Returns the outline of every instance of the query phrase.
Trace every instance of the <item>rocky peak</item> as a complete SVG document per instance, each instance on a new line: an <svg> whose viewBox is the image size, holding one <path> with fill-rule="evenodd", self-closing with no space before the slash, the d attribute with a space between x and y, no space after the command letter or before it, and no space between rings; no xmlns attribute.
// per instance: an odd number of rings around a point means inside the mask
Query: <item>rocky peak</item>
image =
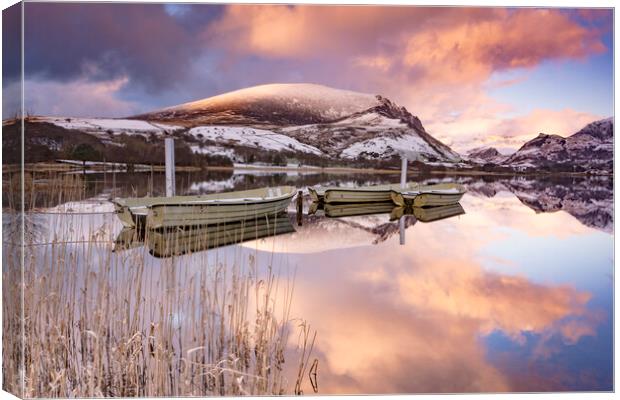
<svg viewBox="0 0 620 400"><path fill-rule="evenodd" d="M599 140L613 140L613 134L614 122L613 118L614 117L596 121L595 121L587 125L579 131L573 135L573 137L588 136L595 138Z"/></svg>

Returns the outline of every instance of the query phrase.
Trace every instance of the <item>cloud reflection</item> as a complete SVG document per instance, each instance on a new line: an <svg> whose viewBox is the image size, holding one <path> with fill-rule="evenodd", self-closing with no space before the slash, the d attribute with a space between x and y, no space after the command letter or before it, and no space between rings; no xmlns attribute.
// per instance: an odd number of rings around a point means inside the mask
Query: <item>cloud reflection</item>
<svg viewBox="0 0 620 400"><path fill-rule="evenodd" d="M407 229L407 246L399 246L396 235L379 245L351 247L344 251L332 250L309 254L287 253L289 264L298 266L293 314L303 316L318 331L317 350L321 393L392 393L525 391L532 390L566 390L568 381L576 373L555 357L578 345L585 338L596 338L597 330L606 318L602 310L590 310L591 292L565 283L537 282L507 260L510 270L497 272L486 269L481 262L481 251L495 241L504 239L497 228L503 226L545 239L548 235L563 237L591 234L592 230L563 213L537 214L523 206L513 197L484 200L487 207L476 206L479 199L471 199L463 204L468 213L462 217L426 224L417 224ZM505 353L488 342L497 333L510 342L513 350ZM511 363L534 363L526 378L507 367ZM556 364L563 372L549 378L543 373ZM583 380L579 380L580 389L591 387ZM543 223L534 223L542 215L547 217ZM563 261L549 258L549 263ZM324 227L327 236L331 229ZM563 234L556 231L563 226Z"/></svg>

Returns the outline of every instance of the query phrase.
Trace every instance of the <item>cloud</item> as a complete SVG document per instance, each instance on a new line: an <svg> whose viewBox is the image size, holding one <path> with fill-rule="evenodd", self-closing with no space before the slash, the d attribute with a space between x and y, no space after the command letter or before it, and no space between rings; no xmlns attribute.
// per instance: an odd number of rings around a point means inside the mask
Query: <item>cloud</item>
<svg viewBox="0 0 620 400"><path fill-rule="evenodd" d="M582 58L588 55L604 52L605 48L599 37L570 19L564 14L558 11L542 9L509 10L501 9L493 20L459 23L441 30L429 30L415 35L409 40L404 58L404 65L421 69L425 78L443 82L483 81L489 78L492 72L501 70L535 66L545 59Z"/></svg>
<svg viewBox="0 0 620 400"><path fill-rule="evenodd" d="M591 122L606 117L606 116L583 112L571 109L555 110L541 109L537 109L525 115L512 118L496 119L495 123L490 126L486 129L486 135L482 140L486 143L498 147L505 147L518 148L527 141L536 137L539 133L554 134L566 137L572 135Z"/></svg>
<svg viewBox="0 0 620 400"><path fill-rule="evenodd" d="M88 66L96 65L100 74L88 76L93 80L107 80L125 76L129 79L128 84L141 86L155 92L184 79L183 75L199 51L199 41L174 18L167 14L163 5L153 4L89 4L27 3L25 11L26 19L25 32L26 52L25 57L26 79L46 79L52 81L70 81L82 75Z"/></svg>
<svg viewBox="0 0 620 400"><path fill-rule="evenodd" d="M26 79L41 82L72 82L85 79L95 82L108 82L127 77L126 83L114 97L141 103L141 111L169 106L259 84L278 82L310 82L386 96L418 116L431 134L459 150L465 150L483 143L491 143L513 149L520 145L517 127L507 126L518 118L524 121L528 116L516 116L511 104L500 103L488 95L489 85L515 85L527 78L528 71L544 62L571 59L583 59L606 50L601 37L611 23L609 10L589 13L561 9L446 7L270 5L249 5L75 4L27 3L27 23ZM523 77L498 83L491 80L495 72L512 69L523 71ZM17 69L6 65L4 79L15 80ZM558 127L558 123L532 128L536 130ZM16 58L4 57L4 63ZM74 114L70 108L62 114Z"/></svg>
<svg viewBox="0 0 620 400"><path fill-rule="evenodd" d="M118 93L128 81L128 77L121 77L109 80L94 82L84 78L65 82L30 80L25 80L25 112L29 114L54 116L113 117L132 115L140 109L138 104L117 98ZM7 87L7 93L19 90L19 83L17 82ZM3 115L12 115L10 110L4 108L12 105L3 105ZM71 109L71 115L66 113Z"/></svg>
<svg viewBox="0 0 620 400"><path fill-rule="evenodd" d="M22 3L18 3L2 11L3 34L2 37L2 60L3 82L5 86L12 76L13 79L18 78L21 72L21 9Z"/></svg>
<svg viewBox="0 0 620 400"><path fill-rule="evenodd" d="M260 76L261 82L286 81L290 71L296 71L299 79L387 96L419 116L430 133L460 151L488 142L506 149L515 149L531 138L525 131L519 138L516 132L525 127L527 122L546 122L539 127L531 125L529 129L553 129L563 135L588 118L586 112L560 126L561 117L575 117L578 111L571 112L565 110L506 118L506 114L514 112L511 105L499 102L488 95L489 85L515 85L528 78L528 70L548 60L582 59L605 51L600 30L581 26L570 13L558 9L384 7L260 6L228 6L220 19L207 29L219 47L234 50L238 61L244 57L254 56L254 77ZM491 82L495 71L519 69L523 75L509 81Z"/></svg>
<svg viewBox="0 0 620 400"><path fill-rule="evenodd" d="M218 38L220 45L235 49L241 53L274 58L326 58L327 63L331 54L337 53L343 58L353 59L359 65L384 71L387 64L398 65L403 71L419 79L426 78L440 83L481 81L487 79L493 71L519 67L532 67L547 59L582 58L588 55L603 52L605 48L598 34L583 27L560 10L536 9L391 7L252 6L235 5L227 8L221 20L209 27L209 31Z"/></svg>

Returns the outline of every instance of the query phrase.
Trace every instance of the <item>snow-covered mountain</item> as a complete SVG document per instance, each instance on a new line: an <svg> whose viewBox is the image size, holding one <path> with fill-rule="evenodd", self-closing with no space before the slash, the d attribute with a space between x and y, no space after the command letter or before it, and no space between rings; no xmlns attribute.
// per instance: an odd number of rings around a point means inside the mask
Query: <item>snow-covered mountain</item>
<svg viewBox="0 0 620 400"><path fill-rule="evenodd" d="M478 147L470 150L466 153L467 159L475 163L482 164L491 163L496 164L500 164L506 160L507 156L501 154L498 150L493 147Z"/></svg>
<svg viewBox="0 0 620 400"><path fill-rule="evenodd" d="M265 138L272 138L283 145L281 149L306 152L334 159L386 159L404 154L430 161L453 162L461 160L458 154L426 132L419 119L402 107L381 96L336 89L314 84L271 84L253 87L136 116L131 118L161 123L183 125L203 134L205 142L228 145L241 143L245 146L263 148ZM251 141L239 134L252 135ZM215 125L219 134L214 134Z"/></svg>
<svg viewBox="0 0 620 400"><path fill-rule="evenodd" d="M581 171L602 170L609 171L613 170L613 118L607 118L589 124L573 135L565 138L560 136L541 133L535 138L524 144L520 149L505 160L502 164L516 168L540 168L559 169L571 171Z"/></svg>
<svg viewBox="0 0 620 400"><path fill-rule="evenodd" d="M267 84L247 88L135 116L136 119L168 121L178 121L190 126L211 125L278 125L282 126L329 122L369 108L378 104L378 100L373 95L344 90L340 90L321 85L311 84Z"/></svg>

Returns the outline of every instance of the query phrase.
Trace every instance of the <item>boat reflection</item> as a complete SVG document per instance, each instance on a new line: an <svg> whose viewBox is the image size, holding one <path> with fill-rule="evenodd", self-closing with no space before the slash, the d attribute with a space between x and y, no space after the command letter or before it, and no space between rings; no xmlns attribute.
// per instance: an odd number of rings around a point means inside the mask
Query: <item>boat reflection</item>
<svg viewBox="0 0 620 400"><path fill-rule="evenodd" d="M394 207L394 203L390 202L355 203L350 203L328 204L314 202L310 205L309 214L321 215L321 211L324 216L331 218L336 218L354 216L382 214L387 214L391 212Z"/></svg>
<svg viewBox="0 0 620 400"><path fill-rule="evenodd" d="M420 207L394 207L390 213L390 220L397 220L404 216L411 215L415 217L417 221L426 223L440 220L460 215L465 214L465 211L459 203L437 207L424 208Z"/></svg>
<svg viewBox="0 0 620 400"><path fill-rule="evenodd" d="M326 204L314 202L310 205L308 215L325 216L331 218L337 218L370 215L389 214L391 221L397 220L404 216L413 216L417 220L421 222L431 222L464 214L465 212L462 206L458 203L443 206L431 207L407 207L395 206L393 202L334 204Z"/></svg>
<svg viewBox="0 0 620 400"><path fill-rule="evenodd" d="M355 246L380 243L395 234L399 234L404 245L404 230L418 222L431 222L463 214L464 210L460 204L428 208L413 208L395 207L390 201L380 203L332 204L312 203L301 227L295 228L292 223L296 216L286 212L263 214L250 219L240 220L217 224L196 226L178 226L166 228L146 229L124 228L116 237L114 251L128 250L144 245L152 256L160 258L183 255L235 244L241 244L262 239L274 239L273 250L279 253L281 244L294 252L319 252L331 249L332 245L345 246L348 241L355 239ZM323 244L317 247L315 242L320 238L329 238L328 242L318 240ZM275 236L289 234L284 238L275 240Z"/></svg>
<svg viewBox="0 0 620 400"><path fill-rule="evenodd" d="M217 224L197 226L178 226L166 228L140 230L133 228L124 228L117 237L115 243L115 251L125 250L142 245L147 247L151 255L161 258L183 255L221 247L288 233L295 231L287 212L259 215L254 218Z"/></svg>

